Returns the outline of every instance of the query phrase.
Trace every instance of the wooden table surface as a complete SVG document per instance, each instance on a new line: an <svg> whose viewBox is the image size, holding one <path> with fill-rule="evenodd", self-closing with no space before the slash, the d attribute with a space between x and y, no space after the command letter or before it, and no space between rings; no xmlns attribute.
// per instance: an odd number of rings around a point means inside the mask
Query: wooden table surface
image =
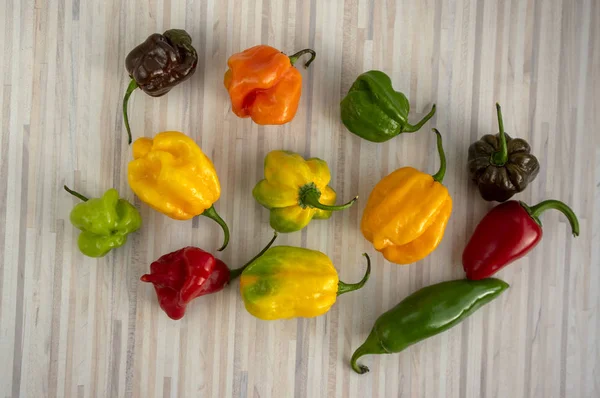
<svg viewBox="0 0 600 398"><path fill-rule="evenodd" d="M320 0L206 1L3 0L0 10L0 116L0 294L0 397L262 397L600 397L600 299L600 2L595 0L417 1ZM188 29L201 59L194 77L162 98L151 98L137 91L129 105L134 136L151 136L162 130L180 130L192 136L212 159L221 179L222 195L216 207L232 228L232 242L220 256L229 265L238 267L262 247L271 236L267 212L254 201L250 191L261 177L265 153L282 148L328 161L340 202L359 194L359 202L349 210L337 213L328 221L315 221L302 231L279 237L279 244L297 245L322 251L331 257L344 281L357 281L364 270L363 251L373 257L373 277L362 291L342 296L328 314L318 318L268 322L255 319L244 310L236 282L221 293L195 300L184 319L173 322L159 309L153 287L138 280L158 256L191 244L214 252L223 236L211 220L174 221L140 203L127 185L126 170L130 155L121 114L122 97L129 80L123 65L128 52L150 34L170 28ZM467 175L467 146L483 134L497 132L495 101L502 103L507 133L527 139L541 162L540 176L517 198L532 204L551 197L571 204L581 222L581 237L573 239L566 219L557 212L543 214L545 237L533 253L497 274L512 285L503 295L457 327L395 355L364 357L372 372L361 377L349 369L349 356L367 335L377 316L422 286L464 277L460 253L479 219L493 204L482 201ZM368 194L378 180L396 168L409 165L433 173L439 166L432 126L442 131L449 162L445 182L454 199L454 209L443 242L431 256L409 267L390 264L363 239L358 226ZM262 127L234 116L222 80L229 55L263 42L290 53L309 46L317 51L316 61L303 74L303 93L296 119L287 125ZM418 120L436 102L437 114L419 133L403 135L383 144L369 143L349 133L339 121L339 102L360 72L377 68L391 75L395 88L406 93L412 105L410 120ZM145 225L126 245L99 260L79 254L69 213L76 201L62 190L63 183L94 197L114 186L140 209Z"/></svg>

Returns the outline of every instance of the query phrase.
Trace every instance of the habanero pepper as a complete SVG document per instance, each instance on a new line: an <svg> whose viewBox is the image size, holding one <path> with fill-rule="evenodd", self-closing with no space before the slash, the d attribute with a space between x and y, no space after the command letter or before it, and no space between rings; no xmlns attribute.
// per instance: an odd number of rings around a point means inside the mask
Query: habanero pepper
<svg viewBox="0 0 600 398"><path fill-rule="evenodd" d="M188 79L194 74L198 61L198 55L192 44L191 36L184 30L178 29L170 29L161 34L155 33L151 35L128 54L125 62L127 71L131 79L123 101L123 116L128 136L128 143L132 144L132 137L128 118L127 107L128 101L133 91L139 87L147 94L153 97L159 97L166 94L175 86Z"/></svg>
<svg viewBox="0 0 600 398"><path fill-rule="evenodd" d="M239 117L243 118L250 117L258 125L280 125L290 122L296 114L302 90L302 74L293 66L300 56L308 53L312 56L303 66L307 69L317 55L312 49L305 49L289 56L272 47L264 45L259 45L232 55L228 60L229 68L224 76L224 85L230 96L233 112Z"/></svg>
<svg viewBox="0 0 600 398"><path fill-rule="evenodd" d="M266 252L276 239L277 233L275 232L274 236L265 248L245 265L239 268L230 270L224 262L205 251L196 247L187 247L164 255L150 265L151 273L143 275L140 280L154 285L160 307L172 319L176 320L181 319L184 315L188 304L195 298L220 291L228 284L239 276L246 267Z"/></svg>
<svg viewBox="0 0 600 398"><path fill-rule="evenodd" d="M268 153L264 161L264 174L265 178L258 183L253 190L253 195L259 204L270 210L270 224L273 229L279 232L291 232L300 230L307 226L312 219L327 219L331 217L332 212L348 208L357 200L357 196L345 205L334 206L336 199L336 192L328 184L331 178L330 172L326 162L318 158L311 158L305 161L299 154L289 151L276 150Z"/></svg>
<svg viewBox="0 0 600 398"><path fill-rule="evenodd" d="M70 189L65 184L64 188L67 192L83 201L75 206L70 213L70 221L74 226L82 231L78 238L78 247L83 254L90 257L103 257L111 250L122 246L126 243L128 234L136 231L141 227L142 219L137 209L125 199L119 198L118 190L112 189L107 190L102 197L89 199L83 195Z"/></svg>
<svg viewBox="0 0 600 398"><path fill-rule="evenodd" d="M410 167L404 167L394 171L376 184L369 197L361 221L361 230L365 238L372 243L375 249L381 252L387 260L397 264L408 264L421 260L433 251L442 240L452 209L452 199L447 189L442 183L446 167L446 161L440 133L433 129L437 137L437 147L441 163L439 171L432 176Z"/></svg>
<svg viewBox="0 0 600 398"><path fill-rule="evenodd" d="M573 234L576 238L579 234L579 224L576 215L566 204L556 200L547 200L531 207L522 202L512 200L501 204L489 211L479 223L463 252L462 263L468 279L477 280L489 277L512 262L524 256L536 246L542 238L543 232L539 215L549 209L555 209L561 211L567 218L570 223Z"/></svg>
<svg viewBox="0 0 600 398"><path fill-rule="evenodd" d="M174 219L181 220L187 220L199 215L210 218L220 225L224 233L224 242L219 251L224 250L229 240L229 230L227 225L214 208L214 204L220 197L220 183L213 164L193 139L180 132L174 131L165 131L157 134L153 139L144 137L137 139L133 145L133 160L128 163L128 182L133 192L144 202L156 210Z"/></svg>
<svg viewBox="0 0 600 398"><path fill-rule="evenodd" d="M321 252L298 247L278 246L270 249L251 263L242 273L240 280L240 291L246 310L252 315L260 319L266 320L287 319L295 317L315 317L326 313L335 302L339 295L362 288L369 278L371 269L370 258L364 253L367 260L367 270L361 281L353 284L347 284L339 280L337 272L329 258Z"/></svg>
<svg viewBox="0 0 600 398"><path fill-rule="evenodd" d="M409 101L403 93L394 90L390 77L381 71L373 70L361 74L352 85L348 93L340 104L342 122L350 132L362 138L372 142L383 142L403 133L410 133L418 131L435 113L436 109L435 103L431 110L421 121L414 125L409 124L408 119L410 108Z"/></svg>
<svg viewBox="0 0 600 398"><path fill-rule="evenodd" d="M509 285L500 279L490 278L478 281L458 280L444 282L425 287L403 299L400 303L380 316L376 321L367 339L353 354L351 358L351 366L356 373L363 374L370 370L367 366L358 364L356 360L365 355L398 353L410 346L423 340L443 332L461 322L481 307L499 296Z"/></svg>
<svg viewBox="0 0 600 398"><path fill-rule="evenodd" d="M476 183L483 200L503 202L507 200L515 194L524 190L530 182L534 180L538 173L540 167L537 158L530 153L531 147L525 140L518 138L513 139L505 133L500 105L496 104L499 129L499 135L485 135L469 147L468 156L468 166L472 181Z"/></svg>

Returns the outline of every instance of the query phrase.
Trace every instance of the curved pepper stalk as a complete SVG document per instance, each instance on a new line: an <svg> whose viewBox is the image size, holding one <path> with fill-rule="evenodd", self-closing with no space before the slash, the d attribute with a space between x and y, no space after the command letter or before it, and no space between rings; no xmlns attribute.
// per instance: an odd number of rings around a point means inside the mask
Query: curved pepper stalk
<svg viewBox="0 0 600 398"><path fill-rule="evenodd" d="M273 237L269 243L255 256L244 265L238 268L230 270L229 283L235 279L240 276L245 269L251 264L263 255L272 245L275 241L279 234L275 231Z"/></svg>
<svg viewBox="0 0 600 398"><path fill-rule="evenodd" d="M338 211L346 209L350 207L358 200L358 195L348 202L342 205L327 205L320 202L321 192L317 187L314 182L309 182L311 183L306 184L299 189L299 205L303 208L314 208L326 211Z"/></svg>
<svg viewBox="0 0 600 398"><path fill-rule="evenodd" d="M551 209L557 210L563 213L568 220L572 229L572 233L575 237L579 236L580 230L578 219L574 212L569 206L562 202L557 200L545 200L533 206L529 206L521 201L519 203L528 213L533 220L541 227L542 225L539 215L545 211Z"/></svg>
<svg viewBox="0 0 600 398"><path fill-rule="evenodd" d="M222 246L217 251L223 251L227 246L229 241L230 235L229 228L225 222L216 211L212 205L211 207L205 210L201 215L213 220L219 224L223 230L224 234L224 240Z"/></svg>
<svg viewBox="0 0 600 398"><path fill-rule="evenodd" d="M435 181L442 183L445 175L446 169L446 158L442 143L442 138L440 133L435 127L431 130L436 134L436 138L438 154L440 159L440 167L438 171L432 176Z"/></svg>
<svg viewBox="0 0 600 398"><path fill-rule="evenodd" d="M367 269L364 276L358 283L350 284L345 283L341 281L338 281L338 289L337 296L346 293L357 290L363 287L369 279L371 271L371 262L370 258L367 253L363 253L367 260Z"/></svg>
<svg viewBox="0 0 600 398"><path fill-rule="evenodd" d="M294 54L289 56L290 62L293 67L295 63L298 59L298 58L307 53L311 54L311 56L309 60L304 64L304 69L308 68L311 63L313 62L316 57L316 52L313 50L308 48L306 49L301 50Z"/></svg>
<svg viewBox="0 0 600 398"><path fill-rule="evenodd" d="M132 136L128 116L128 102L131 95L139 86L135 80L131 79L123 99L123 117L128 136L128 144L132 144Z"/></svg>

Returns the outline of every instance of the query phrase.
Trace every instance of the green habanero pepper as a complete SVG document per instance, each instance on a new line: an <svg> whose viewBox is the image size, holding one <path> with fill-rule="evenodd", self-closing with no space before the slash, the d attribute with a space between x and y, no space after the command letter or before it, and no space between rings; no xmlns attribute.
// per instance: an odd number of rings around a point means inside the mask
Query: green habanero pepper
<svg viewBox="0 0 600 398"><path fill-rule="evenodd" d="M83 201L75 206L70 213L70 221L74 226L82 231L78 238L78 247L83 254L92 257L103 257L112 249L120 247L126 243L128 234L134 232L140 228L142 221L138 210L130 203L124 199L120 199L117 189L108 189L101 198L90 199L64 186L66 191Z"/></svg>
<svg viewBox="0 0 600 398"><path fill-rule="evenodd" d="M351 360L351 366L358 374L364 374L370 370L367 366L357 364L357 360L363 355L399 353L411 345L440 333L461 322L481 307L494 299L510 286L504 281L492 278L475 281L465 280L448 281L425 287L407 297L394 307L380 316L376 321L367 339L353 354Z"/></svg>
<svg viewBox="0 0 600 398"><path fill-rule="evenodd" d="M373 142L384 142L404 132L417 132L435 113L436 107L434 103L431 110L421 121L414 125L408 124L408 116L410 109L410 105L405 95L393 89L390 77L381 71L374 70L363 73L359 76L351 87L347 95L341 102L341 119L348 130L358 136Z"/></svg>

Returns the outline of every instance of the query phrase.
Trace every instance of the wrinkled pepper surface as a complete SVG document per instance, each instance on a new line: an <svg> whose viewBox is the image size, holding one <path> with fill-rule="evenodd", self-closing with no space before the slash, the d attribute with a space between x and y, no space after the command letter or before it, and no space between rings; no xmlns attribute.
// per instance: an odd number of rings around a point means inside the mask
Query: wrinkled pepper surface
<svg viewBox="0 0 600 398"><path fill-rule="evenodd" d="M263 255L252 262L242 273L240 281L240 291L247 311L255 317L265 320L286 319L296 317L314 317L326 313L336 301L338 295L362 288L369 278L371 267L368 255L364 254L367 259L367 271L360 282L353 284L347 284L339 280L338 275L330 259L324 253L299 247L278 246L269 249Z"/></svg>
<svg viewBox="0 0 600 398"><path fill-rule="evenodd" d="M202 151L195 141L181 132L172 131L158 133L153 139L144 137L137 139L133 145L133 159L128 166L128 179L130 187L141 200L156 210L174 219L185 220L201 215L211 218L221 226L224 232L224 243L220 250L225 248L229 240L229 230L226 224L214 209L213 204L220 198L220 183L212 162Z"/></svg>
<svg viewBox="0 0 600 398"><path fill-rule="evenodd" d="M82 231L78 238L78 247L83 254L90 257L103 257L112 249L123 246L127 240L127 235L138 230L142 223L141 217L137 209L125 199L120 199L117 189L108 189L102 197L89 199L81 194L64 186L66 191L83 201L75 206L70 213L70 221L74 226Z"/></svg>
<svg viewBox="0 0 600 398"><path fill-rule="evenodd" d="M175 86L191 77L195 71L198 61L198 55L192 44L191 36L185 30L175 29L170 29L161 34L156 33L151 35L142 43L136 47L127 55L125 63L127 71L131 79L123 101L123 116L130 145L132 139L127 110L128 101L133 91L139 87L147 94L153 97L159 97L166 94Z"/></svg>
<svg viewBox="0 0 600 398"><path fill-rule="evenodd" d="M481 307L499 296L509 285L502 280L491 278L478 281L460 280L443 282L423 288L407 297L394 307L380 316L376 321L367 339L353 354L351 360L351 366L358 374L364 374L370 370L367 366L358 364L356 360L365 355L398 353L418 342L443 332L461 322Z"/></svg>
<svg viewBox="0 0 600 398"><path fill-rule="evenodd" d="M230 270L225 263L211 254L197 247L186 247L162 256L150 265L151 273L143 275L140 280L154 284L160 307L171 319L178 320L184 316L188 304L195 298L220 291L228 284L239 276L250 263L261 256L273 243L277 236L276 232L274 237L262 251L245 265L239 268Z"/></svg>
<svg viewBox="0 0 600 398"><path fill-rule="evenodd" d="M231 56L228 60L229 67L224 77L224 84L230 96L233 113L242 118L251 117L254 122L260 125L279 125L287 123L293 119L297 110L302 89L302 74L293 66L300 56L308 53L312 56L304 65L306 69L316 57L316 53L310 49L305 49L289 56L272 47L264 45L259 45Z"/></svg>
<svg viewBox="0 0 600 398"><path fill-rule="evenodd" d="M524 256L536 246L542 238L543 232L539 215L549 209L555 209L561 211L567 218L570 223L573 235L579 236L579 224L576 215L566 204L556 200L546 200L534 206L529 206L522 202L510 201L500 204L489 211L479 223L463 252L462 263L468 279L477 280L489 277L512 262Z"/></svg>
<svg viewBox="0 0 600 398"><path fill-rule="evenodd" d="M365 238L372 243L375 249L381 252L387 260L399 264L409 264L424 258L438 246L442 239L452 208L452 200L446 187L442 185L446 164L440 133L434 129L437 137L437 147L441 162L440 170L432 176L410 167L400 168L382 179L373 189L366 205L361 222L361 230Z"/></svg>
<svg viewBox="0 0 600 398"><path fill-rule="evenodd" d="M417 124L411 125L408 121L408 116L410 109L409 101L403 93L394 90L390 77L381 71L373 70L361 74L353 84L345 98L341 102L341 120L349 131L360 137L373 142L384 142L402 133L417 132L435 113L436 107L434 103L430 112Z"/></svg>
<svg viewBox="0 0 600 398"><path fill-rule="evenodd" d="M326 219L331 217L332 211L342 210L348 208L356 201L356 197L344 205L335 206L336 193L328 184L331 178L330 172L326 162L317 158L312 158L305 160L299 154L288 151L276 150L267 154L264 163L264 174L265 178L258 183L253 190L253 196L261 205L270 210L270 224L273 229L279 232L291 232L300 230L309 224L312 219Z"/></svg>
<svg viewBox="0 0 600 398"><path fill-rule="evenodd" d="M477 185L481 196L485 200L502 202L507 200L515 194L524 190L530 182L534 180L538 173L540 167L537 158L530 153L531 149L529 144L525 140L518 138L513 139L505 133L503 123L500 105L496 103L499 128L499 135L485 135L469 147L468 156L468 166L471 178Z"/></svg>

